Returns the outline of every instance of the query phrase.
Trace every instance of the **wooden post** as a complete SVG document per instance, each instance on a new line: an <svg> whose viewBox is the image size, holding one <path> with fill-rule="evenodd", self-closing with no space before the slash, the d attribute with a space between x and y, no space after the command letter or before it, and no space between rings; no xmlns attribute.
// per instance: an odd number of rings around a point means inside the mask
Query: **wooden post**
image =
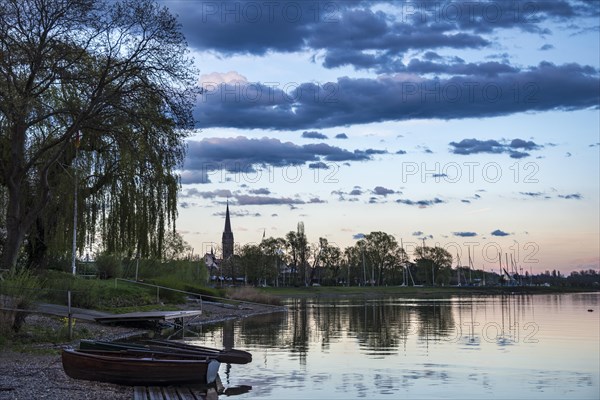
<svg viewBox="0 0 600 400"><path fill-rule="evenodd" d="M157 285L156 290L156 296L157 304L161 303L160 302L159 295L159 288Z"/></svg>
<svg viewBox="0 0 600 400"><path fill-rule="evenodd" d="M72 339L72 322L71 303L71 292L69 289L68 294L68 338L70 342Z"/></svg>

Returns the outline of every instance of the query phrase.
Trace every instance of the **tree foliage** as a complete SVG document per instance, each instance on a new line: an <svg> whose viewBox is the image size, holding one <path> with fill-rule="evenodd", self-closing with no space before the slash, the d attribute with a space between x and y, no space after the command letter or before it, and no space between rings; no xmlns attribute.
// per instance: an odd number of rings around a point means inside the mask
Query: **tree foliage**
<svg viewBox="0 0 600 400"><path fill-rule="evenodd" d="M184 128L191 126L194 95L194 71L186 54L186 44L173 15L149 0L96 1L92 0L2 0L0 4L0 186L5 191L6 201L0 203L6 222L6 236L2 250L2 266L15 266L21 245L26 241L30 261L39 262L48 250L64 251L72 235L74 196L77 192L79 248L100 237L107 252L133 252L137 249L143 255L162 255L165 230L176 218L176 196L180 181L175 172L184 157Z"/></svg>

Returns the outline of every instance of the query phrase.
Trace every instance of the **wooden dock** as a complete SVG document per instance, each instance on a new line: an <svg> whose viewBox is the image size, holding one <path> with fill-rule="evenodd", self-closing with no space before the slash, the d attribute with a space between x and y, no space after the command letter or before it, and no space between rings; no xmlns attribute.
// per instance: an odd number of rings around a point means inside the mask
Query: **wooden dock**
<svg viewBox="0 0 600 400"><path fill-rule="evenodd" d="M188 387L166 387L154 386L150 387L136 386L134 388L133 400L218 400L218 391L214 388L209 388L205 390L199 390Z"/></svg>
<svg viewBox="0 0 600 400"><path fill-rule="evenodd" d="M219 376L217 378L214 384L207 386L199 385L198 387L178 386L168 386L164 387L158 386L152 386L148 387L140 386L134 386L133 400L217 400L220 393L224 393L224 387Z"/></svg>
<svg viewBox="0 0 600 400"><path fill-rule="evenodd" d="M114 314L96 317L95 320L102 323L134 322L147 321L173 321L187 319L191 319L202 315L202 310L192 310L190 311L159 311L137 312L118 314Z"/></svg>

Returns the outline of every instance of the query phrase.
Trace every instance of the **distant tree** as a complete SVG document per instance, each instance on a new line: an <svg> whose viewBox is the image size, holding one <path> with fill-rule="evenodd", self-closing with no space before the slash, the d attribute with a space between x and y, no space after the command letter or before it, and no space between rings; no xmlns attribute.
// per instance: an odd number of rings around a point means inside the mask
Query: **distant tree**
<svg viewBox="0 0 600 400"><path fill-rule="evenodd" d="M240 249L239 256L240 256L239 261L240 272L243 273L247 281L257 285L260 280L262 275L261 267L263 255L262 251L259 245L253 244L247 244Z"/></svg>
<svg viewBox="0 0 600 400"><path fill-rule="evenodd" d="M376 232L372 232L366 235L364 240L365 244L365 251L367 252L368 258L375 272L373 279L375 280L375 284L382 285L386 272L400 266L396 257L396 253L398 246L396 239L393 236L381 231Z"/></svg>
<svg viewBox="0 0 600 400"><path fill-rule="evenodd" d="M328 280L330 284L336 284L340 279L344 279L346 277L341 276L342 258L342 253L338 246L330 244L326 238L319 238L320 249L318 262L326 275L319 278Z"/></svg>
<svg viewBox="0 0 600 400"><path fill-rule="evenodd" d="M260 269L261 269L261 279L265 282L274 282L278 279L281 254L281 250L285 247L285 239L279 238L274 238L270 237L262 240L259 246L262 254Z"/></svg>
<svg viewBox="0 0 600 400"><path fill-rule="evenodd" d="M77 200L78 210L79 248L100 237L106 250L112 253L140 251L142 255L163 256L165 228L176 218L176 198L179 182L176 172L184 157L184 128L193 126L192 111L195 92L195 73L186 54L186 43L175 18L164 8L149 0L3 0L0 7L0 186L6 194L6 202L0 202L7 226L0 266L15 267L20 249L27 238L30 262L42 263L50 245L61 251L68 249L72 230L75 178L78 182Z"/></svg>
<svg viewBox="0 0 600 400"><path fill-rule="evenodd" d="M308 241L304 231L304 226L302 222L298 222L297 231L291 231L286 234L286 247L288 250L290 256L290 260L296 272L295 280L297 284L308 285L308 264L307 266L309 250Z"/></svg>
<svg viewBox="0 0 600 400"><path fill-rule="evenodd" d="M179 232L170 230L167 233L165 237L164 252L164 258L167 260L180 260L187 259L191 255L192 249L191 245L183 239L182 235Z"/></svg>
<svg viewBox="0 0 600 400"><path fill-rule="evenodd" d="M434 284L449 284L451 276L452 255L446 250L439 247L424 247L417 247L415 251L415 261L417 265L417 275L421 283L428 284L436 283Z"/></svg>

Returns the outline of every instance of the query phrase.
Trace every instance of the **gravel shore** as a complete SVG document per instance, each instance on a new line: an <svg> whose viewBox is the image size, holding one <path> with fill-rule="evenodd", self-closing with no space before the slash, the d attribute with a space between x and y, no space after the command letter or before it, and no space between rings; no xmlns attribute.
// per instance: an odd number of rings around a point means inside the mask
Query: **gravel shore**
<svg viewBox="0 0 600 400"><path fill-rule="evenodd" d="M45 399L70 400L109 400L131 399L133 395L132 387L72 379L65 374L62 367L60 352L62 348L77 347L79 339L72 342L58 343L38 343L26 347L24 352L0 349L0 400L22 400ZM224 306L216 303L204 303L203 314L196 323L205 324L255 315L280 311L285 309L258 305L239 307ZM74 327L75 335L80 339L113 340L145 334L148 330L117 326L103 325L96 323L77 320ZM64 323L59 318L29 314L22 329L22 335L28 336L28 331L37 327L55 330L64 329ZM189 306L185 309L193 309Z"/></svg>

